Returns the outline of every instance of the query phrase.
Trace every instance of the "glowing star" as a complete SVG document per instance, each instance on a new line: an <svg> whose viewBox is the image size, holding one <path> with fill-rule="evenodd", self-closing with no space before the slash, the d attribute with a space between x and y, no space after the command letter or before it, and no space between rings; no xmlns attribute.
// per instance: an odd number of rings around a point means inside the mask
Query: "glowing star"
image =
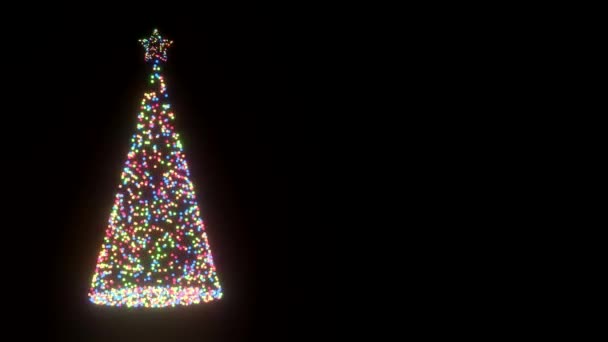
<svg viewBox="0 0 608 342"><path fill-rule="evenodd" d="M167 61L167 49L172 45L173 41L162 38L157 29L154 29L152 35L148 38L139 40L142 44L146 50L145 55L145 60L147 61L156 59L164 61ZM157 67L156 65L152 71L158 71Z"/></svg>
<svg viewBox="0 0 608 342"><path fill-rule="evenodd" d="M123 169L112 209L92 280L89 295L91 302L102 305L136 307L162 307L195 304L220 299L223 294L191 180L182 143L173 125L175 116L167 99L166 85L161 72L160 61L165 62L167 49L171 43L155 30L151 37L141 40L146 50L146 61L152 62L149 87L145 93L138 111L136 129Z"/></svg>

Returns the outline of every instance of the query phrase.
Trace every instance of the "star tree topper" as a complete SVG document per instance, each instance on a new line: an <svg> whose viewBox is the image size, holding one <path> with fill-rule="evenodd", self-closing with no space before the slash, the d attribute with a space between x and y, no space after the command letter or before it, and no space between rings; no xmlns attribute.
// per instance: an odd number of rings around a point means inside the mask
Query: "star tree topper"
<svg viewBox="0 0 608 342"><path fill-rule="evenodd" d="M142 44L146 50L145 55L145 60L147 61L159 59L159 60L166 61L167 59L167 50L172 44L174 42L164 38L159 34L158 29L154 29L152 35L148 38L139 40Z"/></svg>

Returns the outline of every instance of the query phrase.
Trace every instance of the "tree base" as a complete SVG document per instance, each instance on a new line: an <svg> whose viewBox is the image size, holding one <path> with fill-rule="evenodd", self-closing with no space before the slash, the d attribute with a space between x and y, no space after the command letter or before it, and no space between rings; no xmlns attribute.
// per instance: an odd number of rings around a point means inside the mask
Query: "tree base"
<svg viewBox="0 0 608 342"><path fill-rule="evenodd" d="M182 306L209 302L213 300L219 300L222 296L221 289L209 292L202 288L196 287L187 287L175 286L171 287L163 286L146 286L133 288L111 289L89 293L89 297L90 301L97 305L156 308L175 306Z"/></svg>

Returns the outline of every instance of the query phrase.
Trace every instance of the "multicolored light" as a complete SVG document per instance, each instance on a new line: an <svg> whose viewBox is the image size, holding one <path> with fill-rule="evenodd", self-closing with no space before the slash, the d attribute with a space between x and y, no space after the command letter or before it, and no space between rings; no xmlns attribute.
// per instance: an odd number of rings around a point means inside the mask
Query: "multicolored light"
<svg viewBox="0 0 608 342"><path fill-rule="evenodd" d="M123 170L90 289L89 298L94 304L134 307L160 307L195 304L221 298L223 294L216 271L204 225L201 216L180 138L173 125L175 117L167 98L166 85L161 72L161 62L166 62L167 48L173 43L161 37L157 29L150 38L140 40L146 50L145 59L153 64L149 87L142 100L136 130Z"/></svg>
<svg viewBox="0 0 608 342"><path fill-rule="evenodd" d="M145 55L145 60L148 61L157 59L163 61L167 61L167 49L172 45L173 41L168 40L161 37L157 29L154 29L152 35L148 38L139 40L142 44L146 50Z"/></svg>

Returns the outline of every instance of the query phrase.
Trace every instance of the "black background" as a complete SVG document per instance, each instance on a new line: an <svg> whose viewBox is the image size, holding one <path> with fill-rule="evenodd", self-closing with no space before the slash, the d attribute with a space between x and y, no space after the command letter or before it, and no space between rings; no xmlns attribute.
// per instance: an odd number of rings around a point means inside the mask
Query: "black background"
<svg viewBox="0 0 608 342"><path fill-rule="evenodd" d="M458 142L465 135L458 128L460 104L475 96L451 71L470 73L457 62L469 58L469 47L442 43L457 31L425 19L403 18L403 11L392 11L396 17L386 21L387 9L377 13L351 4L328 7L232 5L219 9L206 5L175 10L152 4L139 5L127 13L126 8L79 8L39 4L25 12L4 11L0 57L2 148L0 152L3 201L0 243L5 335L15 333L22 339L70 341L280 341L341 339L368 329L377 337L394 325L403 334L420 326L408 316L424 320L427 316L409 306L420 298L427 312L436 312L442 303L428 306L454 279L433 283L437 268L424 265L438 256L435 242L445 226L454 234L453 224L436 224L433 219L454 219L434 206L463 202L456 191L445 197L443 185L454 181L469 187L458 179L467 166ZM148 36L155 27L174 42L165 71L169 96L175 111L176 119L225 296L217 303L162 310L130 310L92 306L86 296L136 117L148 71L138 39ZM483 54L474 54L468 63L476 63ZM442 31L430 39L428 31ZM419 17L419 12L409 11L409 17ZM425 234L433 235L425 246ZM405 296L408 306L397 299ZM383 325L376 329L374 318Z"/></svg>
<svg viewBox="0 0 608 342"><path fill-rule="evenodd" d="M290 148L284 139L285 119L278 113L284 109L281 93L285 70L281 66L281 43L272 39L274 30L258 12L249 8L236 8L223 12L198 10L169 13L160 8L151 12L127 14L53 15L20 19L7 26L2 53L4 91L3 128L3 191L6 200L3 227L3 269L6 301L12 328L21 335L42 334L45 340L76 341L172 341L185 340L216 341L285 340L292 296L286 288L288 264L286 234L287 179L282 170ZM99 307L88 302L87 293L122 167L127 154L149 67L144 61L143 49L137 40L148 36L155 27L173 42L164 71L170 99L176 114L176 128L180 132L225 296L220 302L177 308L149 310Z"/></svg>

